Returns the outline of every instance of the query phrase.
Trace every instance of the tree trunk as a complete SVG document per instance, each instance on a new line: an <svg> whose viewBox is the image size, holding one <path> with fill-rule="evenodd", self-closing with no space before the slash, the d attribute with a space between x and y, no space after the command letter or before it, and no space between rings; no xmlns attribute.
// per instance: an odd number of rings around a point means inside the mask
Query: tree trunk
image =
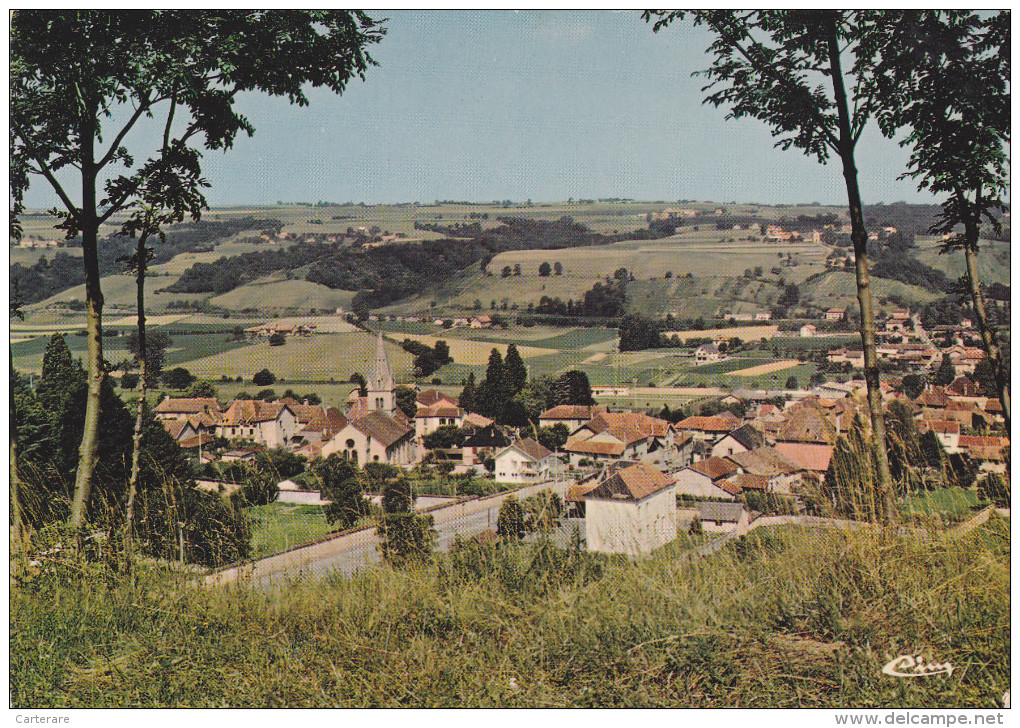
<svg viewBox="0 0 1020 728"><path fill-rule="evenodd" d="M144 284L147 262L147 250L144 246L149 233L144 232L139 235L136 256L136 266L137 312L139 379L138 389L139 395L133 437L132 463L128 489L126 508L124 538L125 555L130 569L133 544L134 506L140 467L140 454L144 419L147 376L146 338L144 299Z"/></svg>
<svg viewBox="0 0 1020 728"><path fill-rule="evenodd" d="M867 233L865 227L854 156L854 143L841 67L839 47L835 19L829 19L828 42L830 66L839 121L839 150L848 197L852 241L855 253L855 265L858 299L861 315L860 330L864 360L864 373L867 386L867 397L875 446L878 482L889 516L893 516L894 504L892 481L886 447L886 435L876 349L875 320L870 287L870 275L867 251Z"/></svg>
<svg viewBox="0 0 1020 728"><path fill-rule="evenodd" d="M82 145L82 206L80 212L87 315L87 400L69 525L75 528L81 528L86 522L93 473L97 454L102 384L105 376L102 351L102 310L103 306L98 259L98 220L96 206L96 176L93 145L95 113L83 124Z"/></svg>
<svg viewBox="0 0 1020 728"><path fill-rule="evenodd" d="M24 531L20 500L20 484L16 460L17 452L17 410L11 386L9 411L10 419L10 481L11 523L10 542L12 561L12 574L20 571L22 565L20 557L23 553L24 539ZM10 372L12 385L14 376L13 353L10 350Z"/></svg>
<svg viewBox="0 0 1020 728"><path fill-rule="evenodd" d="M964 248L970 292L975 316L985 351L993 367L999 397L1003 412L1007 432L1010 432L1010 404L1009 383L1004 371L996 329L988 324L984 298L977 269L976 252L980 229L976 222L972 220L965 223L965 237Z"/></svg>

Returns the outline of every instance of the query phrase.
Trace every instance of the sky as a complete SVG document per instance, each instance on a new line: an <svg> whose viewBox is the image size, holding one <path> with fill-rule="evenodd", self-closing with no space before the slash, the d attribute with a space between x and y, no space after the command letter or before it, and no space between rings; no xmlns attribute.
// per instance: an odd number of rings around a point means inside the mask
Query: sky
<svg viewBox="0 0 1020 728"><path fill-rule="evenodd" d="M562 201L568 199L617 197L644 200L846 204L845 188L838 162L822 166L796 150L777 150L767 126L755 120L725 120L725 110L702 104L701 80L690 75L709 66L708 35L681 23L655 34L636 11L376 11L368 12L374 18L386 18L387 35L370 51L379 64L339 96L313 88L308 107L289 106L285 100L256 95L241 96L237 106L257 128L253 138L240 137L230 151L206 151L202 170L212 185L206 197L213 206L305 201L385 203L466 200ZM870 127L858 145L857 159L863 202L935 202L908 180L899 181L908 153ZM49 207L57 201L42 180L35 180L25 200L30 208ZM143 148L152 143L156 129L142 126L127 137L129 146Z"/></svg>

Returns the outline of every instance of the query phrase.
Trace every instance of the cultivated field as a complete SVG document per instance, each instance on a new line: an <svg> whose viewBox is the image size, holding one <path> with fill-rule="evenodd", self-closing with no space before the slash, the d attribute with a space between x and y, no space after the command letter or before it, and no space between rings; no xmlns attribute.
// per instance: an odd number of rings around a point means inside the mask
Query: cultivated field
<svg viewBox="0 0 1020 728"><path fill-rule="evenodd" d="M493 348L498 349L502 357L506 355L508 344L448 338L441 335L428 335L404 334L393 337L399 340L408 339L420 342L433 348L438 340L445 340L449 347L451 356L455 362L468 365L483 365L487 363ZM557 353L555 349L534 347L523 345L517 347L519 353L524 359Z"/></svg>
<svg viewBox="0 0 1020 728"><path fill-rule="evenodd" d="M729 372L730 376L751 377L769 374L791 368L800 365L799 360L783 360Z"/></svg>
<svg viewBox="0 0 1020 728"><path fill-rule="evenodd" d="M728 338L737 337L744 341L757 341L763 338L770 339L777 335L779 328L774 325L765 325L761 326L750 326L716 329L673 331L663 332L666 337L676 336L682 341L695 338L713 338L717 336L724 336Z"/></svg>
<svg viewBox="0 0 1020 728"><path fill-rule="evenodd" d="M185 365L194 375L214 381L223 375L251 380L252 374L266 367L278 377L287 380L345 382L355 371L368 375L375 360L376 342L372 334L359 331L339 334L318 334L306 338L298 337L289 338L283 346L272 346L263 341L241 348L190 361ZM386 351L395 376L402 381L410 381L413 357L397 345L387 342Z"/></svg>

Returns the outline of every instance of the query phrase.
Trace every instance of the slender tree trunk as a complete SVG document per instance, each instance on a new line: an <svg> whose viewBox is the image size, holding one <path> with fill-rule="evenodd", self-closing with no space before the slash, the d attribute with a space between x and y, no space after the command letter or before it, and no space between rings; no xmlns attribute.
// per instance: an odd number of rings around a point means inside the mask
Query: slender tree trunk
<svg viewBox="0 0 1020 728"><path fill-rule="evenodd" d="M860 329L864 359L864 373L867 386L867 397L875 445L878 482L883 494L889 517L893 515L894 503L892 481L886 447L886 430L884 421L876 347L876 329L871 290L867 250L867 239L854 156L854 143L845 88L842 75L838 40L835 19L830 19L828 29L829 57L839 121L839 149L847 191L851 226L851 239L854 247L857 290L861 316Z"/></svg>
<svg viewBox="0 0 1020 728"><path fill-rule="evenodd" d="M70 520L71 527L80 528L86 521L93 473L97 454L101 396L101 390L104 378L102 346L102 320L103 296L101 290L98 256L98 228L95 161L93 148L95 112L83 124L81 165L83 182L81 216L83 262L86 279L85 283L87 322L87 396L82 439L79 449L79 457Z"/></svg>
<svg viewBox="0 0 1020 728"><path fill-rule="evenodd" d="M12 561L12 573L20 572L24 541L24 531L20 500L20 483L17 466L17 411L12 388L10 394L9 414L10 418L10 485L11 523L10 542ZM13 352L10 350L10 373L12 386L14 375Z"/></svg>
<svg viewBox="0 0 1020 728"><path fill-rule="evenodd" d="M146 338L144 299L144 285L147 263L147 251L145 244L149 232L142 232L139 237L136 254L137 328L138 332L139 394L133 437L132 463L127 496L124 538L125 553L129 567L131 562L133 545L134 509L140 466L140 454L144 419L147 376Z"/></svg>
<svg viewBox="0 0 1020 728"><path fill-rule="evenodd" d="M988 324L984 298L977 269L976 250L980 232L979 226L973 220L965 223L965 234L964 249L972 304L985 351L993 367L1000 402L1002 406L1007 433L1010 431L1010 402L1009 383L1004 370L997 334L994 328Z"/></svg>

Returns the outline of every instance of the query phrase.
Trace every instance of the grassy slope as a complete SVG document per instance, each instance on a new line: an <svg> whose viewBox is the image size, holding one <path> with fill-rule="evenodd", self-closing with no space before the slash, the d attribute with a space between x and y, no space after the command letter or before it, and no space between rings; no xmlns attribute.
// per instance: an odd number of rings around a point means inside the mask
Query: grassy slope
<svg viewBox="0 0 1020 728"><path fill-rule="evenodd" d="M1010 286L1010 243L983 240L977 257L979 277L986 285L997 282ZM941 270L952 279L958 278L966 272L966 262L963 252L940 254L936 242L929 238L919 238L917 242L920 251L915 255L920 261L936 269Z"/></svg>
<svg viewBox="0 0 1020 728"><path fill-rule="evenodd" d="M995 708L1010 684L1009 522L996 521L966 536L915 540L790 530L753 537L754 542L697 561L683 561L670 551L637 564L547 549L488 552L406 572L384 569L319 585L296 583L274 594L177 586L144 573L136 590L118 586L105 575L53 570L11 590L11 707L434 707L974 707ZM928 659L953 663L953 675L910 680L885 677L880 669L890 658L917 650Z"/></svg>

